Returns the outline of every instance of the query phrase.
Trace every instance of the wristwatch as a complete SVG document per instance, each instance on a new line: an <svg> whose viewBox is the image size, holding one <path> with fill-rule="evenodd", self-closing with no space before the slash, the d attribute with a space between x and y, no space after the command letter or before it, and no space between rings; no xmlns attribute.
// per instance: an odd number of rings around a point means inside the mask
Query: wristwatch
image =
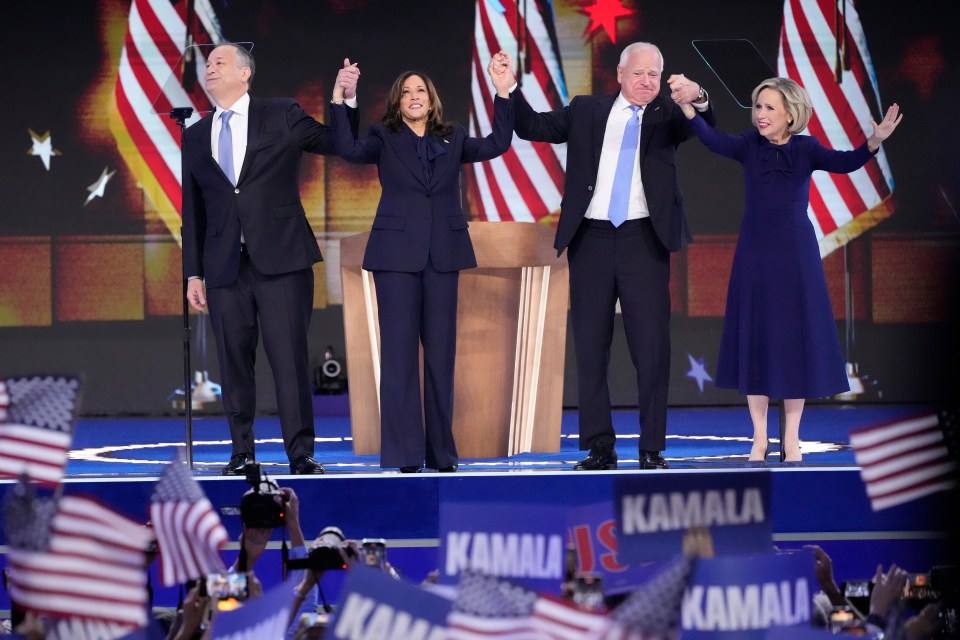
<svg viewBox="0 0 960 640"><path fill-rule="evenodd" d="M707 98L707 93L701 84L697 98L693 102L697 103L701 103Z"/></svg>

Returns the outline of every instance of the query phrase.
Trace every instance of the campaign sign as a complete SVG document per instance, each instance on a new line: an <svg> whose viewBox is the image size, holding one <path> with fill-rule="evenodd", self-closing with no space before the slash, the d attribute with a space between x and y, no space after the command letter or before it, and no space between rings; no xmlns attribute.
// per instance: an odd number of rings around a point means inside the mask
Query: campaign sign
<svg viewBox="0 0 960 640"><path fill-rule="evenodd" d="M568 529L569 538L577 553L577 568L581 571L601 574L603 581L603 593L608 594L617 594L634 590L646 582L656 571L657 567L654 563L642 564L633 564L622 562L618 556L618 536L612 500L572 508L569 512Z"/></svg>
<svg viewBox="0 0 960 640"><path fill-rule="evenodd" d="M803 549L786 553L767 553L750 555L701 558L696 561L689 585L684 595L681 616L682 636L684 640L762 640L766 637L766 630L775 627L811 627L812 596L820 589L814 571L814 558L811 549Z"/></svg>
<svg viewBox="0 0 960 640"><path fill-rule="evenodd" d="M822 627L807 627L797 626L795 627L784 627L768 629L765 636L765 640L837 640L837 635Z"/></svg>
<svg viewBox="0 0 960 640"><path fill-rule="evenodd" d="M356 565L349 570L341 592L335 615L323 637L346 640L361 638L394 638L408 640L444 640L446 620L451 608L451 601L391 576L383 572L360 565Z"/></svg>
<svg viewBox="0 0 960 640"><path fill-rule="evenodd" d="M770 519L770 472L728 473L694 474L674 473L654 475L642 474L619 475L614 480L614 505L618 535L618 557L621 562L637 563L669 559L681 551L683 534L688 528L698 526L710 528L716 555L762 553L772 549L772 527Z"/></svg>
<svg viewBox="0 0 960 640"><path fill-rule="evenodd" d="M296 584L296 579L292 577L264 592L262 596L245 601L243 605L235 610L218 612L213 620L212 640L259 640L265 638L280 638L284 637L288 624L293 598L293 590Z"/></svg>
<svg viewBox="0 0 960 640"><path fill-rule="evenodd" d="M122 636L119 640L165 640L167 633L161 627L156 619L151 619L145 627L141 627L127 635Z"/></svg>
<svg viewBox="0 0 960 640"><path fill-rule="evenodd" d="M447 584L456 583L461 572L467 570L504 579L538 592L558 594L565 576L565 530L567 522L567 507L535 504L443 501L440 506L440 582Z"/></svg>

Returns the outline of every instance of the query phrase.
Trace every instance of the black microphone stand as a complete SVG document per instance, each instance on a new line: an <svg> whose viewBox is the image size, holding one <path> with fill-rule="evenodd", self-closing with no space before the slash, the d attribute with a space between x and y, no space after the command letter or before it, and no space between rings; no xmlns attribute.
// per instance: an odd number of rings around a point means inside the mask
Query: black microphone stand
<svg viewBox="0 0 960 640"><path fill-rule="evenodd" d="M182 281L183 356L184 364L184 388L186 464L193 471L192 430L192 382L190 352L191 334L189 307L187 300L187 288L188 280L184 274ZM183 153L185 124L186 120L190 118L193 113L193 107L180 107L171 109L169 116L176 121L180 131L181 154ZM180 231L182 240L183 227L181 226Z"/></svg>

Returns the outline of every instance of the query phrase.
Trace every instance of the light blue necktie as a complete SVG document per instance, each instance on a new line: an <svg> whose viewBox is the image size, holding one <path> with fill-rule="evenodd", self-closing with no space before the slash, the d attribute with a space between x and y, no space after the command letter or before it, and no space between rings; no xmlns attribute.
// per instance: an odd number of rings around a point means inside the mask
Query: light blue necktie
<svg viewBox="0 0 960 640"><path fill-rule="evenodd" d="M634 164L636 160L639 134L639 122L637 113L642 107L630 104L631 114L625 127L614 177L608 214L610 221L615 227L619 227L627 218Z"/></svg>
<svg viewBox="0 0 960 640"><path fill-rule="evenodd" d="M232 184L236 185L236 180L234 174L233 156L232 133L229 121L234 112L230 111L223 111L221 114L222 125L219 133L218 144L218 161L223 171Z"/></svg>

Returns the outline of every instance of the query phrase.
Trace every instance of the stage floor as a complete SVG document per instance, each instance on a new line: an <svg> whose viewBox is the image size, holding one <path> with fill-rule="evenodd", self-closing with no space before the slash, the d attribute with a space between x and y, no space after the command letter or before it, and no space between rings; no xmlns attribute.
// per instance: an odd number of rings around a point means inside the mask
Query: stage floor
<svg viewBox="0 0 960 640"><path fill-rule="evenodd" d="M69 478L141 475L156 476L175 455L178 448L185 448L187 425L184 417L170 418L88 418L78 421L66 473ZM669 412L667 446L664 455L674 469L707 469L743 467L749 453L752 429L746 406L729 408L673 409ZM815 406L806 408L800 430L805 466L849 467L856 464L848 442L851 429L878 424L929 411L930 407L894 405L864 406L843 405ZM554 471L568 469L583 457L577 434L577 412L563 412L559 451L551 453L524 453L505 458L461 459L460 473L496 471ZM353 454L349 416L317 416L315 420L316 436L316 459L325 465L327 474L397 473L396 469L380 470L378 456ZM223 416L194 415L190 425L192 444L189 455L197 475L216 475L231 455L228 428ZM256 421L257 448L256 455L266 473L279 475L289 473L276 416L261 416ZM634 411L615 411L614 426L618 436L616 447L622 469L638 469L638 414ZM772 408L769 419L771 451L767 461L773 466L779 465L778 414Z"/></svg>

